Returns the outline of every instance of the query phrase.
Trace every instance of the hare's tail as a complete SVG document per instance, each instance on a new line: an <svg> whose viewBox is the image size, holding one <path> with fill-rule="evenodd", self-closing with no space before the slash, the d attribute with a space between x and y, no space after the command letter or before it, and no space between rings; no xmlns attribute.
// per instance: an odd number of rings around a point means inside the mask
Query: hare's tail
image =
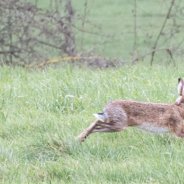
<svg viewBox="0 0 184 184"><path fill-rule="evenodd" d="M107 118L106 114L102 112L103 113L99 113L93 114L97 119L98 120L103 121L101 122L105 122Z"/></svg>

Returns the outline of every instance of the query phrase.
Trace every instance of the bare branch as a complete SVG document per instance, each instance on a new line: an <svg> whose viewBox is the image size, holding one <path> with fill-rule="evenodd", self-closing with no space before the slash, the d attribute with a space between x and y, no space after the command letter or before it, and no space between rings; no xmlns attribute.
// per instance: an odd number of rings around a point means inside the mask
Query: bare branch
<svg viewBox="0 0 184 184"><path fill-rule="evenodd" d="M133 59L131 62L134 63L139 60L142 59L143 59L147 56L152 54L153 52L166 51L167 55L168 53L170 57L173 62L174 65L176 65L172 52L176 49L164 48L158 48L153 50L152 50L146 53L145 54Z"/></svg>
<svg viewBox="0 0 184 184"><path fill-rule="evenodd" d="M152 51L150 63L152 65L154 60L155 50L156 50L159 39L164 29L168 19L170 17L171 11L174 5L175 1L176 0L172 0L169 8L163 23L157 37L156 38L153 48L153 53Z"/></svg>
<svg viewBox="0 0 184 184"><path fill-rule="evenodd" d="M44 9L36 7L38 0L35 0L33 3L25 2L21 0L9 0L7 1L0 1L0 41L0 46L1 62L9 64L17 64L21 58L23 62L27 63L35 61L39 62L38 60L42 61L48 59L50 55L49 53L53 52L53 51L59 54L63 53L69 55L75 55L75 37L73 31L72 23L74 15L74 13L71 0L65 0L65 10L63 6L64 1L58 0L52 1L52 4L55 9Z"/></svg>

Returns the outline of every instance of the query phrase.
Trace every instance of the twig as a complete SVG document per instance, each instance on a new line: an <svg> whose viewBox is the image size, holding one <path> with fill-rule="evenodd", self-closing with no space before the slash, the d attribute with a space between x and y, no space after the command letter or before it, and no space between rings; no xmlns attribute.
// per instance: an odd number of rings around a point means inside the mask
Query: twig
<svg viewBox="0 0 184 184"><path fill-rule="evenodd" d="M49 43L45 41L37 39L33 39L39 43L47 46L50 47L61 50L61 47L58 47L57 45Z"/></svg>
<svg viewBox="0 0 184 184"><path fill-rule="evenodd" d="M106 34L101 34L98 32L94 32L86 30L82 28L77 27L76 25L72 24L72 27L81 32L88 33L86 34L91 34L96 36L105 37L110 38L108 37L113 37L114 35L107 34L105 35Z"/></svg>
<svg viewBox="0 0 184 184"><path fill-rule="evenodd" d="M176 63L173 57L173 55L171 49L166 49L166 51L169 55L170 57L173 62L174 66L176 66Z"/></svg>
<svg viewBox="0 0 184 184"><path fill-rule="evenodd" d="M134 20L134 28L133 33L134 31L134 36L133 51L133 60L135 60L135 62L139 61L134 59L137 58L137 2L138 1L134 0L134 8L133 12Z"/></svg>
<svg viewBox="0 0 184 184"><path fill-rule="evenodd" d="M149 55L150 55L154 52L162 51L166 51L166 53L168 53L170 57L174 64L175 66L175 61L173 57L172 51L176 49L164 48L157 48L159 49L155 49L148 52L143 55L136 58L132 60L132 63L135 63L137 60L142 59Z"/></svg>
<svg viewBox="0 0 184 184"><path fill-rule="evenodd" d="M136 50L137 46L137 4L136 0L134 0L134 47L133 45L134 52Z"/></svg>
<svg viewBox="0 0 184 184"><path fill-rule="evenodd" d="M22 51L18 50L9 50L7 51L0 51L0 54L4 55L5 54L9 54L20 53Z"/></svg>
<svg viewBox="0 0 184 184"><path fill-rule="evenodd" d="M88 4L88 0L85 0L84 7L84 13L82 21L82 29L84 30L85 25L87 16L87 10ZM83 50L83 46L84 36L82 33L81 40L81 50Z"/></svg>
<svg viewBox="0 0 184 184"><path fill-rule="evenodd" d="M156 50L159 39L164 29L167 22L167 20L170 16L171 11L175 2L175 0L172 0L169 8L163 23L159 32L158 36L157 36L153 47L153 51L152 51L150 63L152 67L152 65L154 60L155 50Z"/></svg>

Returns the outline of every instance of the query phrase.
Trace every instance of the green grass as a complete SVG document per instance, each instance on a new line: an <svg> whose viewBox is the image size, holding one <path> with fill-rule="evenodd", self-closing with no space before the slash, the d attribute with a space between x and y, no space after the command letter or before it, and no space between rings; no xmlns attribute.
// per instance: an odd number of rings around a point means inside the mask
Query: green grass
<svg viewBox="0 0 184 184"><path fill-rule="evenodd" d="M147 133L131 128L119 133L101 134L97 133L91 136L81 145L75 140L76 136L94 120L93 113L101 111L107 102L114 99L132 99L141 101L173 103L177 97L176 86L178 77L183 75L182 57L178 55L177 60L178 67L174 68L170 65L161 66L156 64L151 68L148 64L148 58L144 63L133 66L125 66L115 69L114 68L103 70L85 68L80 68L76 66L62 65L56 68L47 68L43 70L28 70L21 68L0 67L0 183L5 184L49 183L56 184L68 183L81 184L98 184L103 183L115 184L119 183L130 184L184 183L183 165L184 153L183 140L171 135L156 135ZM78 51L85 52L94 49L95 53L109 57L129 58L133 47L133 19L132 10L134 1L112 0L94 0L88 2L88 21L101 27L99 34L106 35L115 35L111 37L104 37L76 31L76 40ZM163 1L160 5L160 0L150 1L143 0L138 3L138 46L140 53L145 53L150 48L159 30L169 5L169 1ZM73 1L76 13L82 14L84 9L84 0ZM155 58L155 63L168 63L168 57L162 52ZM84 28L88 31L97 32L98 28L86 23ZM39 0L40 6L48 8L48 0ZM179 33L176 39L171 40L170 45L174 44L182 37ZM76 25L81 27L81 22L77 20ZM165 46L162 39L159 46ZM167 24L172 25L170 19ZM83 45L80 44L83 38Z"/></svg>
<svg viewBox="0 0 184 184"><path fill-rule="evenodd" d="M116 99L133 99L142 101L163 102L173 103L177 97L176 86L178 76L182 76L183 72L182 68L163 67L156 65L152 68L143 65L127 66L117 69L95 70L84 68L73 67L69 65L63 66L60 68L48 68L44 70L31 71L21 68L0 67L0 105L0 183L24 184L29 183L79 183L77 184L99 183L182 183L184 178L183 172L184 166L183 167L184 151L183 140L170 135L154 135L130 128L125 131L120 133L100 134L97 133L91 136L81 145L75 141L75 137L94 120L92 114L101 111L103 107L109 100Z"/></svg>

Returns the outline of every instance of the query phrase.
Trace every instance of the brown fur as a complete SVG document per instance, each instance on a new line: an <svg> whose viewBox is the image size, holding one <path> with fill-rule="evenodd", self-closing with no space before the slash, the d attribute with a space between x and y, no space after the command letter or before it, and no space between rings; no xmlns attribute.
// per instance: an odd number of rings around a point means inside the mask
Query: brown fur
<svg viewBox="0 0 184 184"><path fill-rule="evenodd" d="M184 81L180 78L178 86L178 92L180 96L177 99L175 104L168 104L150 103L146 103L134 101L126 100L119 100L113 101L106 105L102 114L103 114L104 120L98 119L94 122L77 137L81 142L85 140L91 133L98 132L116 132L121 131L130 126L139 127L144 126L145 123L148 129L149 126L159 128L163 130L167 129L170 132L174 134L179 137L184 137L184 97L180 94L183 93L183 85L179 85Z"/></svg>

